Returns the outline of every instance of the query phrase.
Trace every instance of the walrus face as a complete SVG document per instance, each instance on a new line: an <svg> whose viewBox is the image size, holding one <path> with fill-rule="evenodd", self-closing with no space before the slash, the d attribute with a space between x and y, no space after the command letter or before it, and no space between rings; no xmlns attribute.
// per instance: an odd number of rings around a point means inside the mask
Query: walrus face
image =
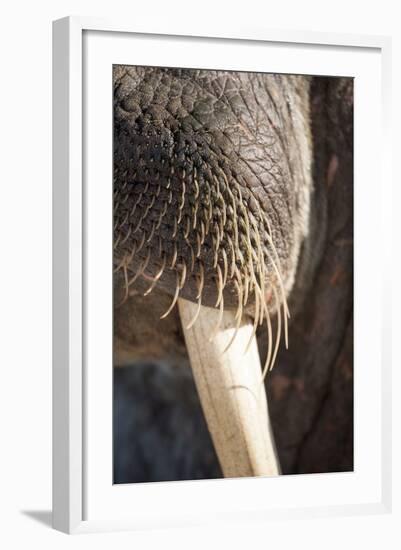
<svg viewBox="0 0 401 550"><path fill-rule="evenodd" d="M237 308L239 318L242 311L249 311L262 321L267 307L272 311L282 308L287 315L286 299L294 280L300 247L306 234L311 188L308 90L309 83L306 77L249 73L123 66L114 66L114 251L115 270L123 272L127 293L133 284L147 294L157 285L173 296L170 312L178 296L209 307Z"/></svg>

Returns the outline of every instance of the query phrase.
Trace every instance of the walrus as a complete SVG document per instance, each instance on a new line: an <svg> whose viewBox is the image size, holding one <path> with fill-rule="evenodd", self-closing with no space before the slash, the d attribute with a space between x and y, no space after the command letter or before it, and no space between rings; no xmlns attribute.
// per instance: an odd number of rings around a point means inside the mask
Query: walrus
<svg viewBox="0 0 401 550"><path fill-rule="evenodd" d="M113 71L114 103L114 314L115 366L151 363L153 376L160 377L167 367L171 369L170 412L186 397L179 390L188 360L176 306L179 297L197 305L189 326L196 324L201 307L233 310L238 328L244 315L251 316L268 377L267 389L272 424L283 474L353 470L352 312L353 308L353 79L340 78L115 65ZM157 467L149 462L146 475L136 466L127 467L131 473L114 472L119 481L155 480ZM160 405L158 392L152 392L141 406L149 411ZM121 418L119 414L115 432L115 459L121 444ZM144 389L144 373L136 385L130 384L135 410L135 387ZM200 477L188 471L175 475L177 479ZM116 370L116 387L128 376ZM131 367L134 379L147 369ZM216 460L211 461L211 477L216 477ZM199 403L194 399L192 409L199 417ZM211 456L210 442L204 443L205 453ZM131 456L127 460L137 465L139 457ZM142 438L136 425L132 437ZM158 446L156 436L150 445Z"/></svg>

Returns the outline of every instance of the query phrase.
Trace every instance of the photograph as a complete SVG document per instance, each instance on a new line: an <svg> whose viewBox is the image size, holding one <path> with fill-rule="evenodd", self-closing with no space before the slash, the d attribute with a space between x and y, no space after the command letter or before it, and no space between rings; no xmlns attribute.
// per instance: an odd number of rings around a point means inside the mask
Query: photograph
<svg viewBox="0 0 401 550"><path fill-rule="evenodd" d="M113 385L113 484L344 472L354 471L354 386L353 382L354 226L353 148L354 79L350 77L289 74L114 64L109 78L113 91L113 266Z"/></svg>
<svg viewBox="0 0 401 550"><path fill-rule="evenodd" d="M338 0L332 8L316 0L242 3L208 0L186 6L179 0L145 2L31 1L5 3L2 39L3 210L3 324L2 461L0 546L6 550L87 548L93 542L98 550L134 548L149 550L242 550L267 544L269 549L347 550L356 540L363 550L401 549L401 497L397 466L401 459L401 399L396 398L401 382L401 349L397 340L401 218L398 214L400 178L394 179L401 134L401 72L398 3L371 5Z"/></svg>

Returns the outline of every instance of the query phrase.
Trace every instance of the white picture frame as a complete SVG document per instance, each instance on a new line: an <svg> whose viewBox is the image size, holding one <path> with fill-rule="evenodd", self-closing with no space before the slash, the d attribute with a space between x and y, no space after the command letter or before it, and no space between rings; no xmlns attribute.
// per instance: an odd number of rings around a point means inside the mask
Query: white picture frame
<svg viewBox="0 0 401 550"><path fill-rule="evenodd" d="M227 59L228 66L242 68L240 51L242 47L276 48L277 62L270 61L270 71L322 74L322 55L330 57L326 74L362 75L372 79L371 118L375 127L377 163L364 172L359 153L369 154L369 145L363 142L363 108L355 113L356 135L362 137L355 145L356 207L360 214L356 219L356 243L364 231L375 242L389 230L387 213L391 208L389 145L390 39L385 37L265 30L225 30L174 28L170 24L163 28L148 29L134 23L78 17L70 17L53 22L53 37L53 526L67 533L206 523L212 521L265 521L269 518L384 513L391 510L391 401L391 363L389 339L390 297L386 288L390 253L385 245L379 248L377 266L362 278L367 251L361 246L356 254L355 300L361 318L355 338L356 383L355 426L360 442L356 441L356 471L351 474L326 474L268 479L226 480L130 485L112 491L111 469L107 478L112 456L106 457L111 435L111 389L106 371L111 349L110 319L87 324L93 317L91 293L98 291L104 297L105 311L111 312L111 292L100 292L111 283L111 275L100 276L95 289L88 275L96 266L109 265L109 227L96 212L106 212L111 203L111 187L95 197L85 183L91 176L90 159L95 153L105 159L97 175L111 184L111 102L107 113L102 111L110 97L110 88L88 107L87 87L97 79L104 84L104 63L150 64L179 66L171 51L184 56L182 45L198 44L190 63L216 69L228 50L236 48L236 62ZM100 358L99 377L93 377L93 362L98 359L91 353L94 330L106 344L97 354ZM367 227L371 210L378 200L380 207L374 232ZM96 130L99 140L89 140L94 109L101 113ZM132 60L129 43L141 39L147 46ZM95 250L93 223L107 242L103 250ZM294 58L286 65L286 56L297 49L301 53L302 69L296 70ZM376 292L367 309L363 309L364 298L373 288ZM271 501L260 498L267 481ZM366 191L363 195L357 181L364 177ZM364 456L369 440L372 449L369 461ZM214 62L206 53L213 44ZM362 340L369 343L369 350L363 351ZM258 69L256 54L254 64L249 66ZM362 321L370 312L373 319ZM356 58L348 66L346 59ZM364 362L364 372L357 366ZM167 48L160 48L161 39ZM96 468L93 459L97 454Z"/></svg>

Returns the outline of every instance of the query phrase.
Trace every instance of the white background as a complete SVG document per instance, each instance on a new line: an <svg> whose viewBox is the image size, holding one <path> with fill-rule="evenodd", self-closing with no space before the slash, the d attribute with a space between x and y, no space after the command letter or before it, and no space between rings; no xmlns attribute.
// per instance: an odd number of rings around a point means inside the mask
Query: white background
<svg viewBox="0 0 401 550"><path fill-rule="evenodd" d="M376 4L338 0L331 2L294 1L264 2L249 1L239 3L202 0L195 2L161 2L118 1L108 2L87 0L47 2L39 0L35 2L12 2L2 14L1 47L0 123L2 143L0 218L2 255L1 278L1 356L2 380L0 392L1 429L0 544L5 548L37 547L42 548L87 547L106 548L117 544L122 548L217 548L221 547L246 548L251 545L276 548L349 548L355 545L365 548L398 548L400 544L400 479L396 466L401 464L399 423L394 422L394 515L355 518L276 521L260 526L235 525L203 530L195 529L92 535L70 537L53 531L42 522L50 522L51 483L51 286L51 20L67 15L118 16L150 22L165 22L167 33L169 18L180 19L182 24L195 18L198 27L205 23L205 29L220 28L226 23L230 28L259 27L393 35L394 67L401 67L401 20L394 3L383 0ZM395 130L401 123L399 105L394 105L394 158L400 158L400 132ZM394 354L393 387L400 392L399 352ZM394 76L393 97L401 97L400 69ZM400 400L395 392L394 419L400 416ZM393 280L401 280L399 267L394 258ZM398 213L395 242L399 243L400 228ZM394 208L400 203L398 192L393 199ZM399 168L394 179L400 181ZM393 290L399 299L399 290Z"/></svg>

